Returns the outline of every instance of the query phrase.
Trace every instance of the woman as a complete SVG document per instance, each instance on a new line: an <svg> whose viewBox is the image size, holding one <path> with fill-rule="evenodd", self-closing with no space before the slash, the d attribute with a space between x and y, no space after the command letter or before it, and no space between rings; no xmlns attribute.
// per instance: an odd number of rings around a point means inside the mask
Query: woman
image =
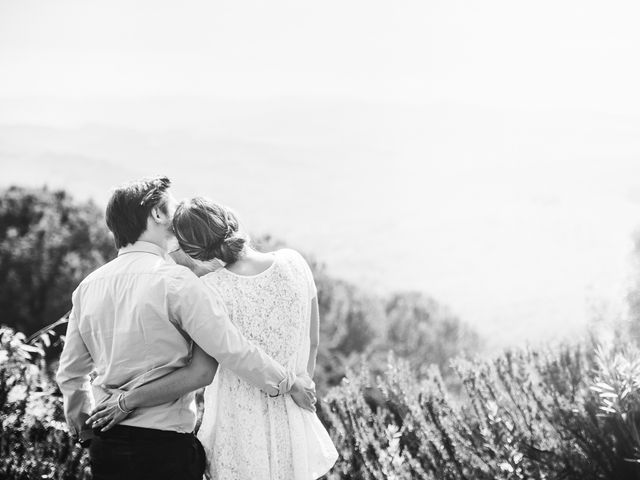
<svg viewBox="0 0 640 480"><path fill-rule="evenodd" d="M263 254L251 248L233 212L225 207L203 198L195 198L181 204L175 212L173 227L181 249L193 259L206 262L216 259L224 263L224 267L200 277L206 284L217 291L226 306L231 319L244 335L289 370L313 377L318 346L319 320L316 289L310 269L300 254L289 248ZM298 407L288 395L273 398L221 366L212 383L205 391L203 420L198 435L207 455L209 475L215 479L251 480L256 479L312 479L324 475L335 463L337 453L326 431L315 414ZM197 348L191 364L163 378L127 393L125 410L157 403L156 393L163 386L180 384L191 390L194 377L209 374L218 365ZM104 421L99 410L90 419L101 425Z"/></svg>

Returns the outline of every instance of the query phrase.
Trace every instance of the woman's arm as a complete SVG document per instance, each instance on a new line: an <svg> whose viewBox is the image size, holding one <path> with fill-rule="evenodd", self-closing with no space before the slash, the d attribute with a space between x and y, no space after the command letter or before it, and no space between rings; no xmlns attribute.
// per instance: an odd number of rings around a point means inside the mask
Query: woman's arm
<svg viewBox="0 0 640 480"><path fill-rule="evenodd" d="M194 344L194 349L191 362L186 366L151 382L127 392L115 392L105 401L99 405L92 411L87 423L95 428L102 427L102 431L106 431L129 416L118 407L118 397L123 393L120 406L127 410L133 411L137 408L155 406L175 400L185 394L203 387L211 383L217 370L218 364L214 358L206 354L201 348Z"/></svg>
<svg viewBox="0 0 640 480"><path fill-rule="evenodd" d="M313 378L314 371L315 369L319 343L319 312L317 296L314 296L311 302L310 334L310 350L307 371L310 377Z"/></svg>

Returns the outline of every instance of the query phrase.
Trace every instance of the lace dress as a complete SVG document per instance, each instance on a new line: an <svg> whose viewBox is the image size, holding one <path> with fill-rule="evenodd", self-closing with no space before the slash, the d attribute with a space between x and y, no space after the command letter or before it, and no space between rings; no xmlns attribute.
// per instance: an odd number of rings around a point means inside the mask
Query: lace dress
<svg viewBox="0 0 640 480"><path fill-rule="evenodd" d="M203 420L198 435L207 455L208 473L214 480L305 480L318 478L326 473L334 464L338 455L330 438L316 415L298 407L289 395L274 398L220 366L213 382L205 391ZM201 278L207 285L215 289L224 301L231 319L244 335L285 367L299 373L306 371L310 347L310 320L312 299L317 295L310 269L301 255L290 249L276 251L274 262L267 270L252 276L241 276L222 268Z"/></svg>

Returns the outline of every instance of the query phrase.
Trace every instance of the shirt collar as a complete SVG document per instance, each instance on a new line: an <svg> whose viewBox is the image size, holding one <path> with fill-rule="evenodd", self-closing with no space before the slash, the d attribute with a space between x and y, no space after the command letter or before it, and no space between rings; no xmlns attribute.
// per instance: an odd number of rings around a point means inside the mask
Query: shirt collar
<svg viewBox="0 0 640 480"><path fill-rule="evenodd" d="M139 252L148 253L160 256L160 257L165 258L167 257L166 252L160 247L156 244L144 241L137 241L133 243L119 249L118 256L130 253Z"/></svg>

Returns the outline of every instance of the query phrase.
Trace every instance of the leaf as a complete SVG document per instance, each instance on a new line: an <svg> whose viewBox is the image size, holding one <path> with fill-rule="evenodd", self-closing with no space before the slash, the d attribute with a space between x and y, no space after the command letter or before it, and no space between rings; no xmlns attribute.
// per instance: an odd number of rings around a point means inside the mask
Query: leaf
<svg viewBox="0 0 640 480"><path fill-rule="evenodd" d="M618 398L618 394L613 392L602 392L601 394L600 392L600 397L607 398Z"/></svg>
<svg viewBox="0 0 640 480"><path fill-rule="evenodd" d="M612 386L607 383L601 381L601 382L596 383L592 388L596 387L602 389L602 390L615 391L615 390Z"/></svg>
<svg viewBox="0 0 640 480"><path fill-rule="evenodd" d="M44 354L44 353L41 348L36 346L25 344L21 345L20 344L20 349L29 352L33 353Z"/></svg>

